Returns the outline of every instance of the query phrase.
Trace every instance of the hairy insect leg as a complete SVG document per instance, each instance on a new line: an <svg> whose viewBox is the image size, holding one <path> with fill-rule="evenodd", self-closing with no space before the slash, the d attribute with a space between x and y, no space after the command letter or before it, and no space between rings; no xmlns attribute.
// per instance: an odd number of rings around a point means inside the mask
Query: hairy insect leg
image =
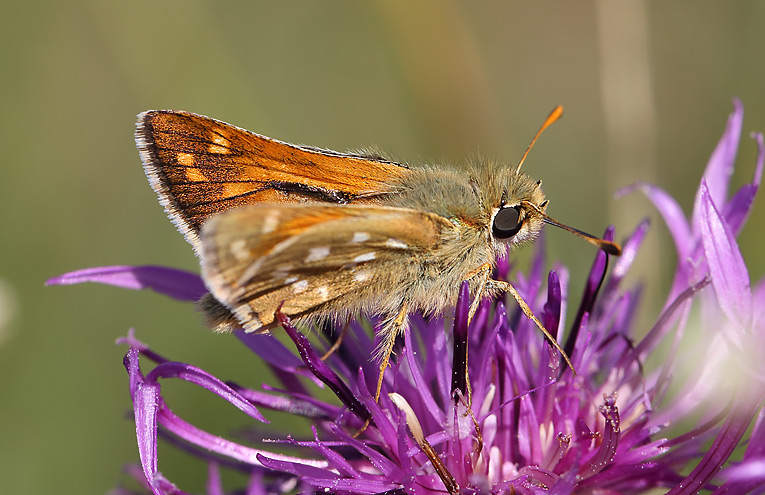
<svg viewBox="0 0 765 495"><path fill-rule="evenodd" d="M325 361L335 353L340 347L349 327L350 322L346 322L343 326L340 334L332 345L324 354L320 359L323 361Z"/></svg>
<svg viewBox="0 0 765 495"><path fill-rule="evenodd" d="M557 341L537 318L533 313L528 305L516 290L509 282L490 279L487 281L486 288L491 291L500 291L509 292L514 298L526 317L532 320L548 340L558 351L563 357L568 366L576 376L576 371L569 357Z"/></svg>
<svg viewBox="0 0 765 495"><path fill-rule="evenodd" d="M471 304L468 315L468 324L470 324L477 310L481 300L485 292L493 268L490 263L485 263L468 273L465 279L469 281L477 277L478 281L478 286L476 291L476 295Z"/></svg>
<svg viewBox="0 0 765 495"><path fill-rule="evenodd" d="M377 358L380 362L378 379L374 398L375 402L379 402L384 375L385 370L388 366L393 349L397 336L403 332L407 323L408 311L408 304L404 301L397 316L391 320L386 321L380 332L381 340L379 345L375 352ZM370 417L358 431L353 434L353 438L357 438L362 433L366 430L371 422Z"/></svg>
<svg viewBox="0 0 765 495"><path fill-rule="evenodd" d="M379 401L385 371L388 366L393 349L397 336L403 332L407 322L408 312L408 305L405 301L401 307L397 316L391 321L386 322L382 327L380 344L376 352L377 356L380 361L379 373L378 378L375 396L375 402Z"/></svg>

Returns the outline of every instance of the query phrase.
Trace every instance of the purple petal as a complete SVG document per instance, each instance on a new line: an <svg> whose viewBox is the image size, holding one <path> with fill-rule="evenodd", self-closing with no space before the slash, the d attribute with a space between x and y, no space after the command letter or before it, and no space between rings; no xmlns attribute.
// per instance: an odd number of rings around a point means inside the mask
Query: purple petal
<svg viewBox="0 0 765 495"><path fill-rule="evenodd" d="M744 184L735 194L723 207L722 213L731 231L737 236L741 231L751 211L755 197L758 191L758 187L753 184Z"/></svg>
<svg viewBox="0 0 765 495"><path fill-rule="evenodd" d="M598 250L595 256L579 307L572 328L572 330L566 341L564 349L569 356L571 356L578 333L585 314L590 314L593 308L600 288L605 277L608 263L608 255L604 251ZM609 226L604 235L605 240L612 241L614 236L614 228Z"/></svg>
<svg viewBox="0 0 765 495"><path fill-rule="evenodd" d="M309 459L304 459L283 455L249 447L231 441L216 435L211 434L192 425L176 415L167 406L163 405L157 418L160 425L172 434L192 444L229 458L254 466L260 466L257 456L266 455L291 462L295 462L320 468L326 468L326 462Z"/></svg>
<svg viewBox="0 0 765 495"><path fill-rule="evenodd" d="M265 334L261 334L247 333L242 330L235 330L234 335L252 351L271 365L279 369L292 373L300 372L303 367L302 361L291 352L278 340L271 335Z"/></svg>
<svg viewBox="0 0 765 495"><path fill-rule="evenodd" d="M761 459L765 458L765 409L761 409L749 440L749 445L744 455L744 459Z"/></svg>
<svg viewBox="0 0 765 495"><path fill-rule="evenodd" d="M626 275L632 265L646 235L650 226L649 220L645 219L638 226L625 242L623 246L622 255L616 261L613 268L609 287L615 290L615 287L611 287L611 284L618 284Z"/></svg>
<svg viewBox="0 0 765 495"><path fill-rule="evenodd" d="M708 190L706 180L702 179L700 191L700 230L706 259L709 267L711 279L721 308L729 318L748 329L752 319L752 298L748 272L733 235L716 208Z"/></svg>
<svg viewBox="0 0 765 495"><path fill-rule="evenodd" d="M398 483L385 480L366 480L344 479L325 481L327 478L313 478L310 476L304 476L302 480L323 490L326 493L371 494L383 494L387 495L393 490L397 490Z"/></svg>
<svg viewBox="0 0 765 495"><path fill-rule="evenodd" d="M263 479L263 473L260 471L254 471L251 475L244 495L267 495L270 493L267 488L264 484ZM290 490L278 490L277 488L276 493L282 493Z"/></svg>
<svg viewBox="0 0 765 495"><path fill-rule="evenodd" d="M161 364L170 360L157 353L135 337L135 330L131 328L128 332L127 336L116 339L115 343L118 345L127 345L130 347L136 348L139 353L158 364Z"/></svg>
<svg viewBox="0 0 765 495"><path fill-rule="evenodd" d="M504 255L500 255L497 260L497 266L494 277L500 280L505 280L510 270L510 257L509 252L505 252Z"/></svg>
<svg viewBox="0 0 765 495"><path fill-rule="evenodd" d="M725 477L729 480L741 483L742 482L756 482L758 487L765 483L765 457L745 461L740 464L730 468L725 471ZM741 493L745 493L743 489Z"/></svg>
<svg viewBox="0 0 765 495"><path fill-rule="evenodd" d="M330 431L342 441L359 452L368 459L374 468L378 470L385 476L392 479L396 479L401 477L401 471L397 463L390 459L384 454L375 449L372 444L368 444L357 439L340 429L335 423L329 425ZM392 423L388 422L385 424L394 432L390 440L397 441L400 437L397 430ZM380 411L374 411L375 413L379 412L379 416L387 416L387 414ZM396 444L389 441L389 445L394 445ZM382 424L382 420L376 422Z"/></svg>
<svg viewBox="0 0 765 495"><path fill-rule="evenodd" d="M752 133L751 137L756 140L758 148L758 152L756 164L755 171L753 175L753 184L757 186L761 184L762 177L765 170L765 141L763 137L763 133Z"/></svg>
<svg viewBox="0 0 765 495"><path fill-rule="evenodd" d="M444 420L443 411L439 408L425 379L420 365L421 361L417 359L416 353L413 350L411 336L412 332L404 332L405 346L404 353L415 387L418 389L419 397L425 407L424 408L439 424L443 424Z"/></svg>
<svg viewBox="0 0 765 495"><path fill-rule="evenodd" d="M160 378L178 378L193 383L218 395L239 409L246 414L264 423L269 423L256 408L241 395L232 388L217 378L205 371L196 367L187 364L175 362L167 362L157 366L144 378L148 382L155 382Z"/></svg>
<svg viewBox="0 0 765 495"><path fill-rule="evenodd" d="M343 380L330 368L325 364L314 350L306 337L297 331L291 323L289 319L285 314L278 312L277 315L280 323L294 343L301 357L313 374L329 387L346 406L352 412L363 421L371 419L370 413L367 409L354 395Z"/></svg>
<svg viewBox="0 0 765 495"><path fill-rule="evenodd" d="M560 281L555 270L550 270L548 277L548 282L547 301L544 306L544 311L542 320L545 327L553 336L557 338L559 330L559 326L561 317L561 305L562 299Z"/></svg>
<svg viewBox="0 0 765 495"><path fill-rule="evenodd" d="M157 470L157 437L158 425L163 427L170 433L192 445L201 447L211 452L254 466L259 466L258 455L265 454L277 459L304 464L324 469L327 462L308 459L302 459L264 451L244 446L204 431L188 423L173 413L164 403L159 393L160 388L158 383L144 381L138 365L138 350L132 347L126 355L124 361L130 377L131 393L134 403L134 412L136 420L136 431L143 470L156 493L163 493L154 489L157 484L153 480L162 479Z"/></svg>
<svg viewBox="0 0 765 495"><path fill-rule="evenodd" d="M749 444L747 448L742 462L724 470L721 476L728 481L721 488L715 491L712 495L732 495L742 493L749 493L752 489L765 486L765 409L761 409L751 435L748 440Z"/></svg>
<svg viewBox="0 0 765 495"><path fill-rule="evenodd" d="M686 259L690 254L693 248L693 238L690 231L690 227L687 221L684 213L678 203L664 190L656 186L646 183L639 183L621 190L616 195L623 195L638 189L652 202L662 216L673 238L680 261Z"/></svg>
<svg viewBox="0 0 765 495"><path fill-rule="evenodd" d="M207 481L206 486L207 495L223 495L224 493L222 484L222 480L220 475L220 471L218 463L214 462L208 462L208 477Z"/></svg>
<svg viewBox="0 0 765 495"><path fill-rule="evenodd" d="M598 473L608 466L613 461L617 449L620 437L620 418L618 409L615 404L616 400L614 396L606 397L604 405L600 406L600 411L605 420L604 431L602 435L602 441L600 446L591 459L586 462L579 474L583 479Z"/></svg>
<svg viewBox="0 0 765 495"><path fill-rule="evenodd" d="M153 481L156 477L158 464L157 449L157 415L159 399L159 386L155 384L147 384L143 382L137 385L134 398L134 409L139 455L145 476L153 492L157 494L161 493Z"/></svg>
<svg viewBox="0 0 765 495"><path fill-rule="evenodd" d="M732 174L740 140L743 118L743 106L739 99L733 99L734 110L729 117L725 130L721 138L711 156L702 179L708 183L709 195L714 203L718 205L724 205L727 198L730 178ZM698 196L694 209L694 221L699 217Z"/></svg>
<svg viewBox="0 0 765 495"><path fill-rule="evenodd" d="M762 392L753 395L749 390L746 394L738 394L732 405L731 415L727 417L723 425L709 449L688 476L674 488L667 493L667 495L687 495L696 494L718 473L740 441L753 417L755 412L760 408L762 399Z"/></svg>
<svg viewBox="0 0 765 495"><path fill-rule="evenodd" d="M124 361L128 370L131 381L131 396L133 400L136 431L140 460L145 478L152 492L158 495L163 493L155 482L158 471L157 442L157 421L160 399L158 384L147 384L142 379L138 365L138 350L132 347L126 355Z"/></svg>
<svg viewBox="0 0 765 495"><path fill-rule="evenodd" d="M45 285L70 285L88 282L94 282L134 290L151 289L159 293L181 301L198 301L207 291L199 275L185 271L166 267L146 265L148 266L111 266L90 268L67 273L47 280Z"/></svg>
<svg viewBox="0 0 765 495"><path fill-rule="evenodd" d="M280 459L272 454L268 453L259 453L257 457L257 461L264 466L272 469L297 475L302 477L311 476L321 479L340 479L339 475L333 473L325 469L297 462Z"/></svg>
<svg viewBox="0 0 765 495"><path fill-rule="evenodd" d="M323 420L332 420L340 414L340 407L325 404L316 399L308 398L303 399L292 395L276 395L242 387L232 382L226 383L248 401L254 404L271 409L309 418Z"/></svg>
<svg viewBox="0 0 765 495"><path fill-rule="evenodd" d="M467 393L467 361L468 321L469 306L471 305L469 290L469 285L466 280L461 286L455 313L453 332L454 345L452 363L452 370L451 393L453 394L458 390L465 396Z"/></svg>
<svg viewBox="0 0 765 495"><path fill-rule="evenodd" d="M743 227L752 209L753 202L761 182L765 160L765 145L762 134L758 133L753 136L757 140L758 152L757 162L752 183L746 184L739 189L729 201L725 203L722 209L722 213L733 233L737 236Z"/></svg>
<svg viewBox="0 0 765 495"><path fill-rule="evenodd" d="M577 482L577 474L575 470L571 470L568 472L563 474L552 486L549 491L549 495L568 495L574 493Z"/></svg>
<svg viewBox="0 0 765 495"><path fill-rule="evenodd" d="M314 441L311 446L329 462L328 468L334 470L335 470L343 476L357 479L362 477L361 473L353 467L351 463L346 460L341 454L333 450L326 445L319 439L316 426L312 424L312 429L314 436Z"/></svg>

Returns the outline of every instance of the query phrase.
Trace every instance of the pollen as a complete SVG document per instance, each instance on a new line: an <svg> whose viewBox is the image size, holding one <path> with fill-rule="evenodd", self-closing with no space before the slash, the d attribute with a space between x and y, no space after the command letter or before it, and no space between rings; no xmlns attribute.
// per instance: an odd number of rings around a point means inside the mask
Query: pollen
<svg viewBox="0 0 765 495"><path fill-rule="evenodd" d="M353 276L353 280L356 282L363 282L371 278L372 274L372 271L368 270L361 270L356 272Z"/></svg>

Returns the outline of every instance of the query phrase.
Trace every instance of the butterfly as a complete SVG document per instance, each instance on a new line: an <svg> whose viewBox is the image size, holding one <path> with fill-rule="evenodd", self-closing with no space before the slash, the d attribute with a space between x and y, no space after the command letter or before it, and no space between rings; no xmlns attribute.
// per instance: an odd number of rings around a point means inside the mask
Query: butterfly
<svg viewBox="0 0 765 495"><path fill-rule="evenodd" d="M378 358L380 369L375 398L379 398L382 382L397 336L408 328L408 315L413 312L433 313L455 304L461 283L468 280L474 299L469 312L472 318L482 297L509 291L571 366L569 359L510 283L490 278L497 259L515 247L536 237L545 223L566 229L611 254L620 255L619 244L597 238L557 222L546 214L547 200L539 182L520 170L531 145L517 167L481 158L458 170L443 166L418 166L396 163L376 154L356 154L288 144L194 113L167 110L144 112L137 117L136 140L146 174L164 209L201 259L202 275L209 292L200 303L211 326L225 332L241 326L246 332L266 332L278 326L277 311L297 320L330 319L344 321L360 313L380 316ZM562 107L556 107L532 140L561 115Z"/></svg>

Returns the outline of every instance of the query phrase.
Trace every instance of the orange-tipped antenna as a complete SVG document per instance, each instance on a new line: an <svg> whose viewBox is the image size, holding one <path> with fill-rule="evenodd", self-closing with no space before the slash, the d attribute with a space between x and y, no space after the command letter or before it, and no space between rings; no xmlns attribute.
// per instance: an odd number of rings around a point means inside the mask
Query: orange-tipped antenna
<svg viewBox="0 0 765 495"><path fill-rule="evenodd" d="M524 153L518 165L516 170L516 174L518 174L527 156L535 143L537 139L546 128L553 123L559 119L562 115L563 111L563 107L561 105L557 105L548 116L543 124L534 137Z"/></svg>
<svg viewBox="0 0 765 495"><path fill-rule="evenodd" d="M619 256L623 253L620 245L614 242L605 240L579 230L560 223L548 216L535 205L527 200L520 203L526 207L534 211L539 215L540 215L545 223L555 226L576 235L607 253L615 256Z"/></svg>

